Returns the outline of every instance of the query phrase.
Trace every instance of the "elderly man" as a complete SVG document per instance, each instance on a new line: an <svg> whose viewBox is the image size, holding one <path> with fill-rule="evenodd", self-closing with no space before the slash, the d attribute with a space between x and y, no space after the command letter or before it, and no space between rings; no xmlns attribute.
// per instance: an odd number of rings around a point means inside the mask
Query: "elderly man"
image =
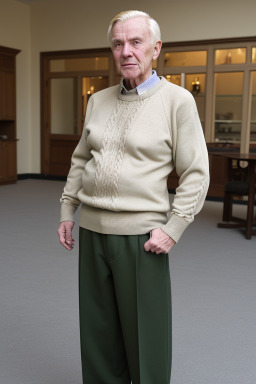
<svg viewBox="0 0 256 384"><path fill-rule="evenodd" d="M194 99L189 92L167 81L152 71L152 63L158 56L162 46L159 25L148 15L139 11L126 11L116 16L111 22L109 28L109 37L116 66L122 76L121 84L95 93L89 100L82 137L72 157L72 164L61 200L61 222L58 232L61 244L68 250L73 249L72 231L75 211L80 204L79 295L82 366L84 384L157 384L169 384L171 367L171 297L168 253L202 206L207 192L209 180L207 151ZM170 209L167 186L167 177L175 167L180 179L172 207Z"/></svg>

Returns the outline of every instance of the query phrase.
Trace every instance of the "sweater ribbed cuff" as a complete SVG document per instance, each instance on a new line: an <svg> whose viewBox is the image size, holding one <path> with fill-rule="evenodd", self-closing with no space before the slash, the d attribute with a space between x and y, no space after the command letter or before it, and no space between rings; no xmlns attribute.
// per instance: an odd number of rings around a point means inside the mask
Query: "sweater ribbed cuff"
<svg viewBox="0 0 256 384"><path fill-rule="evenodd" d="M61 203L60 218L60 222L67 221L74 221L74 216L77 208L69 204Z"/></svg>
<svg viewBox="0 0 256 384"><path fill-rule="evenodd" d="M181 236L190 223L186 220L182 218L175 214L172 214L170 219L167 223L166 225L162 226L161 227L162 230L167 234L177 243L179 240Z"/></svg>

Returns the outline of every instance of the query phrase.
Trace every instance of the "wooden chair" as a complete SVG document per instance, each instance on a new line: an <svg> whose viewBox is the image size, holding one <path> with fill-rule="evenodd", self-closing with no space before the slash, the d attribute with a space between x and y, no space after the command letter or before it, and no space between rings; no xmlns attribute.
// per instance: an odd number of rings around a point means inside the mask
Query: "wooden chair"
<svg viewBox="0 0 256 384"><path fill-rule="evenodd" d="M225 188L222 220L225 222L237 222L239 227L239 223L244 223L245 219L240 218L233 216L233 205L235 196L243 197L244 196L248 196L249 192L248 173L248 167L242 167L239 161L237 161L237 164L229 170L229 181L226 183Z"/></svg>

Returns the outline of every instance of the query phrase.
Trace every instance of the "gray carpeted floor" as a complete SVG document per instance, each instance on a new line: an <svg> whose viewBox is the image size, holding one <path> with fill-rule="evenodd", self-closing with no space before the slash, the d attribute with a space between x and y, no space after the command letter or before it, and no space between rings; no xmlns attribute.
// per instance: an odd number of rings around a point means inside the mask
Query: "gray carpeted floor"
<svg viewBox="0 0 256 384"><path fill-rule="evenodd" d="M64 183L52 181L24 180L12 185L0 187L0 293L0 384L81 384L78 308L77 275L78 263L78 243L71 254L59 245L56 232L58 227L59 207L58 202ZM256 236L249 242L240 230L220 229L216 228L216 223L221 219L222 203L206 202L202 212L198 215L195 221L187 230L180 242L171 252L170 259L173 305L173 355L172 384L254 384L256 380L256 292ZM244 214L245 206L236 206L237 212ZM77 227L74 235L77 240Z"/></svg>

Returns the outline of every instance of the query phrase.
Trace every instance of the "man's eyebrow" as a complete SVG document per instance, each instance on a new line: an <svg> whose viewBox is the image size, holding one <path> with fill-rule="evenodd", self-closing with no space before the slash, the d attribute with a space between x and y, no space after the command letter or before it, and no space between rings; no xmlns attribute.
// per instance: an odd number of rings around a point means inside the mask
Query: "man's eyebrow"
<svg viewBox="0 0 256 384"><path fill-rule="evenodd" d="M135 36L137 35L133 36L130 38L128 39L132 41L137 40L142 40L142 37L140 36Z"/></svg>
<svg viewBox="0 0 256 384"><path fill-rule="evenodd" d="M114 43L119 42L122 40L119 38L113 38L112 40L111 38L111 43Z"/></svg>

